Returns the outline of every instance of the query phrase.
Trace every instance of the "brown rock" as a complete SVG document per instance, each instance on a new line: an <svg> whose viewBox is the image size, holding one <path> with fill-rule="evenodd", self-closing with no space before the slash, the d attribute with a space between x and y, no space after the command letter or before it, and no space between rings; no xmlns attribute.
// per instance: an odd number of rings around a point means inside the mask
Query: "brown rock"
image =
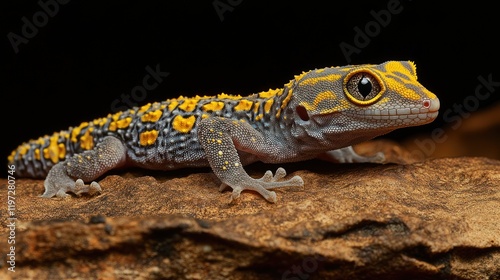
<svg viewBox="0 0 500 280"><path fill-rule="evenodd" d="M302 176L306 184L304 189L290 188L277 190L278 202L273 205L252 192L244 192L236 203L228 204L229 192L217 192L219 183L208 169L185 170L166 173L139 171L109 175L100 181L104 193L97 196L72 197L68 199L46 199L38 197L43 191L43 180L16 179L15 208L15 273L8 271L9 246L7 242L10 232L5 214L7 207L7 181L2 179L0 193L2 200L1 252L0 278L5 279L312 279L364 279L378 277L386 279L413 278L500 279L500 161L483 158L447 158L415 163L402 148L385 141L376 141L357 148L361 152L368 152L371 146L389 152L389 161L408 164L327 164L317 161L283 165L289 173ZM277 169L275 165L255 164L246 168L255 177L269 169Z"/></svg>

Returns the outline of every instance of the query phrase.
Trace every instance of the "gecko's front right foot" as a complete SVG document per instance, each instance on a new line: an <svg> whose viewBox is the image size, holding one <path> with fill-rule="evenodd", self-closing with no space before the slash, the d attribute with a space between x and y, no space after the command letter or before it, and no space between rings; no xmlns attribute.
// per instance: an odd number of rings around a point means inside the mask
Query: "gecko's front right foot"
<svg viewBox="0 0 500 280"><path fill-rule="evenodd" d="M286 176L286 170L280 167L276 172L274 176L270 170L267 170L263 177L256 179L249 177L243 178L238 184L231 186L233 190L231 196L230 203L239 197L242 191L247 190L256 191L265 198L268 202L275 203L277 200L275 191L270 191L270 189L285 187L303 186L305 181L299 176L295 176L288 180L282 181L278 181ZM222 183L218 191L223 191L229 185Z"/></svg>

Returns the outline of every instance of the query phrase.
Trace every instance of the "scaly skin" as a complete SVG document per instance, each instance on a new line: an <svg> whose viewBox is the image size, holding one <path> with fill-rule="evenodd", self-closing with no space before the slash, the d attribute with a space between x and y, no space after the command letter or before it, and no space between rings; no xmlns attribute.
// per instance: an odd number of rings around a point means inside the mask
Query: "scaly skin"
<svg viewBox="0 0 500 280"><path fill-rule="evenodd" d="M67 196L67 192L80 193L101 189L98 183L92 181L110 170L124 166L133 166L158 170L171 170L179 168L210 166L217 177L222 181L221 190L228 186L233 189L232 199L237 198L243 190L254 190L271 202L276 202L276 193L270 189L286 186L303 186L303 180L297 176L287 180L280 180L287 174L281 167L274 176L269 170L261 179L251 178L245 171L243 166L256 161L271 163L295 162L319 157L337 162L383 162L384 156L380 153L372 157L363 157L356 154L350 146L400 128L427 124L437 117L439 106L438 98L417 81L415 65L411 62L389 61L378 65L361 65L325 68L302 73L281 88L262 92L244 97L224 94L213 96L180 97L127 110L102 118L22 144L8 157L9 164L15 164L19 176L39 178L46 177L44 197Z"/></svg>

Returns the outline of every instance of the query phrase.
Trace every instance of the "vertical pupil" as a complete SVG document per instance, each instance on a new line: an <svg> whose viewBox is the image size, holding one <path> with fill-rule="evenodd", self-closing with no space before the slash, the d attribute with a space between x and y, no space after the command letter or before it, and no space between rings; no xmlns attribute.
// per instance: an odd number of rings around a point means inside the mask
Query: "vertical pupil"
<svg viewBox="0 0 500 280"><path fill-rule="evenodd" d="M363 76L360 80L358 84L358 89L359 93L364 97L362 98L366 98L367 94L368 96L372 90L372 86L371 82L368 78Z"/></svg>

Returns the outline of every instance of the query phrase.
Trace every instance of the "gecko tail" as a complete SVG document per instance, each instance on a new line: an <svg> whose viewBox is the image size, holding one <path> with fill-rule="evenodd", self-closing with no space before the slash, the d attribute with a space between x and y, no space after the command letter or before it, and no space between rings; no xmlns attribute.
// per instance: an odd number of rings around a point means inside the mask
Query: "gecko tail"
<svg viewBox="0 0 500 280"><path fill-rule="evenodd" d="M15 149L11 153L8 157L8 165L10 166L14 165L16 170L16 175L20 177L37 178L45 178L51 168L57 163L65 159L68 152L66 145L69 133L65 131L43 136L35 140L31 140L20 145Z"/></svg>

